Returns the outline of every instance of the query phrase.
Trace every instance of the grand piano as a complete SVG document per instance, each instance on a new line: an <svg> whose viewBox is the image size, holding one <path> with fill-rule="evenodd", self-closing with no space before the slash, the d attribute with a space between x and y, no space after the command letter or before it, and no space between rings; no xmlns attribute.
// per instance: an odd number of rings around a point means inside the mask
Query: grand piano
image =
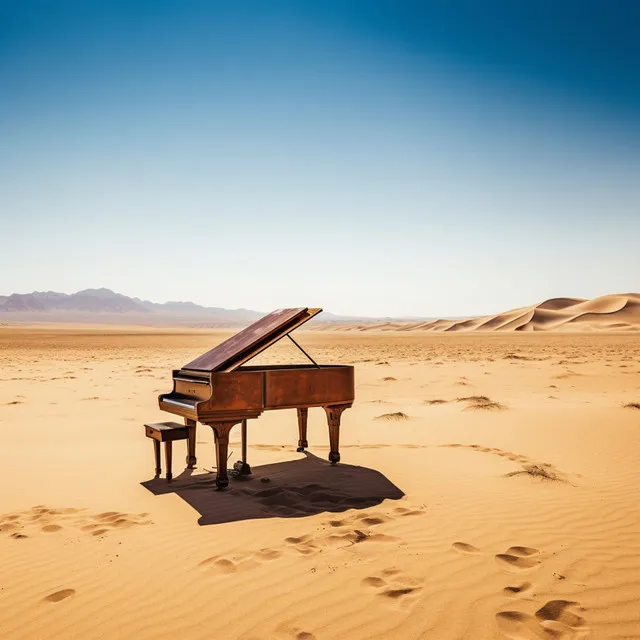
<svg viewBox="0 0 640 640"><path fill-rule="evenodd" d="M333 466L340 461L339 434L341 415L354 402L354 368L347 365L318 365L289 334L323 310L318 308L289 308L274 311L179 369L173 371L173 391L159 396L159 406L161 410L183 417L189 432L187 466L192 469L196 464L195 447L195 430L198 422L210 426L214 433L217 471L216 484L220 490L229 485L227 466L229 435L235 425L242 424L242 459L233 466L236 474L251 474L251 469L247 462L247 420L257 418L266 410L285 409L296 409L299 429L298 452L307 448L307 420L309 407L323 407L327 417L330 447L329 460ZM310 361L310 365L293 365L250 366L245 363L283 337L288 337Z"/></svg>

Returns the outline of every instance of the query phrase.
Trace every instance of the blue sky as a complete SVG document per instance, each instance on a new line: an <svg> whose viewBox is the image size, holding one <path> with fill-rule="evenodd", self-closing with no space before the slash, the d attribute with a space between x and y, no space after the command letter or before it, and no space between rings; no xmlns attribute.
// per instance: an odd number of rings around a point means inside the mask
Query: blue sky
<svg viewBox="0 0 640 640"><path fill-rule="evenodd" d="M0 2L0 294L38 290L72 291L101 286L155 301L190 300L201 304L266 310L286 306L321 306L338 314L438 316L490 313L556 296L592 296L640 289L640 44L640 4L635 2L388 1L208 2Z"/></svg>

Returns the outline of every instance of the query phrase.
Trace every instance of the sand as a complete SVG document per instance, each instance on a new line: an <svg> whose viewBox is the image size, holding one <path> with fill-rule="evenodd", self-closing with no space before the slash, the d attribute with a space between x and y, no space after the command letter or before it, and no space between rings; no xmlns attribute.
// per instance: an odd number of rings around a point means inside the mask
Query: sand
<svg viewBox="0 0 640 640"><path fill-rule="evenodd" d="M606 331L631 332L640 331L640 294L635 293L605 295L590 300L578 298L553 298L537 304L491 315L458 319L441 319L424 322L394 322L342 325L336 327L341 330L378 331L383 330L445 332L534 332L542 331L578 333Z"/></svg>
<svg viewBox="0 0 640 640"><path fill-rule="evenodd" d="M172 419L157 409L157 394L171 389L171 372L228 335L215 332L17 327L0 329L0 432L0 636L5 640L40 638L343 639L640 638L640 408L640 334L596 332L577 335L564 333L297 332L298 340L321 362L356 364L356 404L343 414L341 464L333 468L326 463L328 436L322 410L309 411L309 454L298 454L295 411L270 412L249 423L249 460L255 473L250 481L233 480L227 493L214 492L212 433L208 427L198 426L198 467L192 476L184 473L184 442L174 445L174 484L153 479L152 443L143 436L143 422ZM290 345L279 344L259 357L262 362L300 361ZM238 434L232 434L233 461L238 458ZM539 311L558 311L550 303Z"/></svg>

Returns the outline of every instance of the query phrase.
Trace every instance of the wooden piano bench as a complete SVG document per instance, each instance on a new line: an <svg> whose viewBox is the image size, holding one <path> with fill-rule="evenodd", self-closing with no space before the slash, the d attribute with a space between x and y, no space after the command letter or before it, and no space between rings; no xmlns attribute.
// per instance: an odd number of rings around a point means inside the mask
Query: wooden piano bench
<svg viewBox="0 0 640 640"><path fill-rule="evenodd" d="M190 436L188 426L174 422L157 423L145 424L145 436L154 440L155 466L155 477L158 478L162 474L160 455L160 443L164 441L165 447L165 455L167 471L166 478L169 483L172 479L172 442L178 440L188 440Z"/></svg>

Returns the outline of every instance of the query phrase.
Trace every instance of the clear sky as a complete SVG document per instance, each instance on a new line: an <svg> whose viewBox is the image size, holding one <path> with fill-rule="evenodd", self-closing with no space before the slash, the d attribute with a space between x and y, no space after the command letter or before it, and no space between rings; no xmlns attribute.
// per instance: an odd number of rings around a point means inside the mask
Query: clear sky
<svg viewBox="0 0 640 640"><path fill-rule="evenodd" d="M445 316L491 313L557 296L590 296L640 290L640 5L636 0L475 1L447 0L150 1L0 2L0 294L38 290L72 291L100 286L154 301L188 300L207 305L264 310L286 306L318 306L342 314Z"/></svg>

